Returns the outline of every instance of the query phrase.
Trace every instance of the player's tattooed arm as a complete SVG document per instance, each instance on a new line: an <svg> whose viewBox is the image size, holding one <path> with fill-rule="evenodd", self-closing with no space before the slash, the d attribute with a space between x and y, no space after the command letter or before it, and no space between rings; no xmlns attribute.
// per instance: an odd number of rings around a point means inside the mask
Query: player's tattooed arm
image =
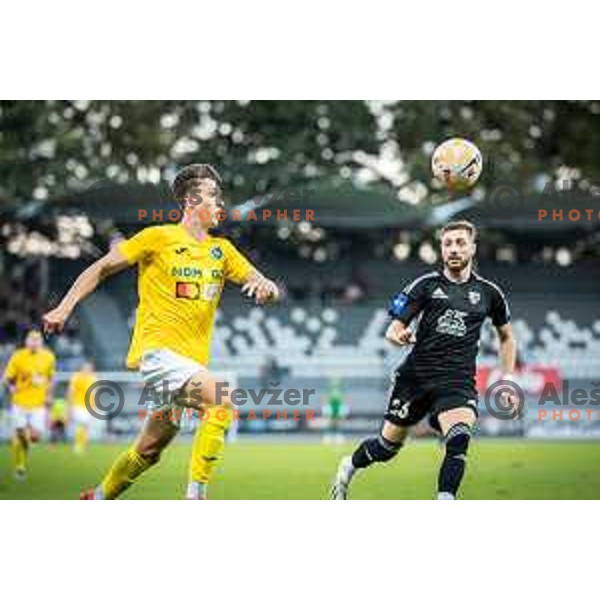
<svg viewBox="0 0 600 600"><path fill-rule="evenodd" d="M278 287L275 282L269 279L256 270L253 270L250 274L242 286L242 293L245 293L249 297L254 297L257 304L263 304L269 302L277 302L280 296L280 292Z"/></svg>
<svg viewBox="0 0 600 600"><path fill-rule="evenodd" d="M507 323L497 328L500 342L499 353L499 357L502 371L505 375L510 376L514 373L516 358L516 343L511 324Z"/></svg>
<svg viewBox="0 0 600 600"><path fill-rule="evenodd" d="M105 255L91 265L81 273L56 308L45 314L42 318L44 331L48 333L61 331L73 310L81 301L95 290L102 280L128 267L130 264L116 246Z"/></svg>
<svg viewBox="0 0 600 600"><path fill-rule="evenodd" d="M506 323L497 327L497 329L500 341L499 356L502 372L502 379L507 380L512 380L516 362L516 343L511 324ZM519 414L519 400L512 390L505 392L507 404L511 407L513 414L513 418L517 418Z"/></svg>
<svg viewBox="0 0 600 600"><path fill-rule="evenodd" d="M417 341L413 330L401 321L396 319L394 319L390 324L387 329L385 336L386 339L396 345L401 346L409 344L413 344Z"/></svg>

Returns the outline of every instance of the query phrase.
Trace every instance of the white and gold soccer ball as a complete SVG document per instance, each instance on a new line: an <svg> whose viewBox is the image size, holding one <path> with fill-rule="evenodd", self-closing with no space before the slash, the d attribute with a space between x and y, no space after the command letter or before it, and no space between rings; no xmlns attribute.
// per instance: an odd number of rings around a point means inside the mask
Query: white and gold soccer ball
<svg viewBox="0 0 600 600"><path fill-rule="evenodd" d="M434 176L451 190L465 190L473 186L481 175L482 169L482 156L476 145L464 138L451 138L438 145L432 156L432 169Z"/></svg>

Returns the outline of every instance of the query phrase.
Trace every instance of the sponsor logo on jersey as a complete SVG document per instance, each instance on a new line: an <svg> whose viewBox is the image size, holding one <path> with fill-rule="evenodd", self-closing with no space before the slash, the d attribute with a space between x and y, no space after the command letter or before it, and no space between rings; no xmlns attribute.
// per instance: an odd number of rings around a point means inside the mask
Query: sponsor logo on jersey
<svg viewBox="0 0 600 600"><path fill-rule="evenodd" d="M223 257L223 253L222 249L218 246L213 246L210 251L212 257L216 260L221 260Z"/></svg>
<svg viewBox="0 0 600 600"><path fill-rule="evenodd" d="M190 252L189 251L189 248L185 247L180 247L175 250L175 253L179 255Z"/></svg>
<svg viewBox="0 0 600 600"><path fill-rule="evenodd" d="M198 278L202 277L202 270L196 267L175 267L175 265L172 269L171 274L174 277L191 277Z"/></svg>
<svg viewBox="0 0 600 600"><path fill-rule="evenodd" d="M408 417L409 410L410 406L410 401L403 401L397 398L394 398L391 403L391 406L388 412L388 414L395 416L400 419L404 419Z"/></svg>
<svg viewBox="0 0 600 600"><path fill-rule="evenodd" d="M431 298L434 299L448 299L448 297L446 293L439 287L435 289L435 290L432 294Z"/></svg>
<svg viewBox="0 0 600 600"><path fill-rule="evenodd" d="M436 329L437 332L458 337L464 337L467 330L464 318L468 314L465 312L448 308L443 315L439 317Z"/></svg>
<svg viewBox="0 0 600 600"><path fill-rule="evenodd" d="M219 296L221 289L221 285L218 283L205 284L204 288L203 299L209 301L213 300Z"/></svg>
<svg viewBox="0 0 600 600"><path fill-rule="evenodd" d="M470 290L468 293L468 298L471 304L475 305L479 303L481 299L481 293L478 291L474 290Z"/></svg>
<svg viewBox="0 0 600 600"><path fill-rule="evenodd" d="M176 297L186 299L195 300L200 298L200 284L193 282L176 282Z"/></svg>

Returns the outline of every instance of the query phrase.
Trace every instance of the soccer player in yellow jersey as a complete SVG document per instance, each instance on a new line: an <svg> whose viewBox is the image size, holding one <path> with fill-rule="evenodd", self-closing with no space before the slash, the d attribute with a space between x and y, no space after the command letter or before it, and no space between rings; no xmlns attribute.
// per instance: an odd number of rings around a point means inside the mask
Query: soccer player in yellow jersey
<svg viewBox="0 0 600 600"><path fill-rule="evenodd" d="M82 366L80 370L74 373L70 379L67 397L69 408L69 423L72 430L75 453L80 454L84 453L87 447L89 436L90 421L92 416L86 406L86 396L90 388L97 380L94 370L94 365L87 360ZM88 402L93 401L91 393Z"/></svg>
<svg viewBox="0 0 600 600"><path fill-rule="evenodd" d="M4 382L9 388L11 395L12 448L15 477L19 479L26 478L29 443L38 439L46 428L47 410L51 402L52 394L52 382L55 371L55 356L50 350L44 347L43 338L39 331L32 330L26 335L24 347L15 351L8 361L3 377Z"/></svg>
<svg viewBox="0 0 600 600"><path fill-rule="evenodd" d="M173 192L184 213L181 223L149 227L115 247L81 274L58 306L44 316L44 326L50 331L60 330L77 304L95 289L104 278L129 266L137 265L139 302L133 336L127 360L128 368L139 369L147 385L153 386L161 401L159 408L150 414L133 446L116 460L99 486L81 496L85 499L113 499L127 489L136 478L158 461L162 451L176 434L180 423L171 417L177 413L173 408L181 403L207 412L194 438L187 497L191 499L205 499L207 485L224 448L224 436L233 414L229 395L221 393L223 386L207 369L213 324L222 289L227 280L243 287L242 291L259 303L278 300L279 292L275 283L264 276L241 255L230 241L209 235L209 230L218 224L219 213L223 208L221 177L211 165L190 165L179 172L173 183Z"/></svg>

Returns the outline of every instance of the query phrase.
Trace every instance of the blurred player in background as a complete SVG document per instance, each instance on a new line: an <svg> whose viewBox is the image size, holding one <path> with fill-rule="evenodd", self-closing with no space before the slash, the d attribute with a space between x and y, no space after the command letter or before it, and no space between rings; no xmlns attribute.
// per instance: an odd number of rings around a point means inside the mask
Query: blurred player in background
<svg viewBox="0 0 600 600"><path fill-rule="evenodd" d="M42 335L38 330L31 330L26 335L24 347L16 350L8 361L3 377L4 384L8 386L11 398L12 449L15 478L24 479L27 473L29 444L38 440L45 431L47 420L47 410L51 403L56 360L52 351L45 347Z"/></svg>
<svg viewBox="0 0 600 600"><path fill-rule="evenodd" d="M429 414L431 424L444 438L445 452L438 478L438 499L455 499L464 474L471 433L476 421L478 400L475 384L476 360L483 321L489 316L499 335L502 379L511 379L515 366L515 343L510 322L510 312L504 295L498 286L473 272L473 261L476 250L476 228L466 220L448 223L441 231L442 272L435 271L419 277L393 298L389 312L392 319L386 334L387 339L398 346L415 343L412 351L396 371L387 409L380 435L363 441L352 455L341 460L332 490L332 499L346 500L348 487L356 471L378 462L385 462L395 457L402 446L410 429ZM507 399L516 417L518 408L516 398L511 394ZM409 325L416 316L420 316L416 338Z"/></svg>
<svg viewBox="0 0 600 600"><path fill-rule="evenodd" d="M335 377L330 380L328 393L326 397L326 401L323 407L323 416L326 420L325 427L325 434L323 438L323 443L343 443L344 439L341 429L343 423L349 412L347 404L344 401L344 396L339 378Z"/></svg>
<svg viewBox="0 0 600 600"><path fill-rule="evenodd" d="M53 443L65 443L67 440L67 427L68 417L67 404L65 399L61 397L55 397L50 410L49 420L50 442Z"/></svg>
<svg viewBox="0 0 600 600"><path fill-rule="evenodd" d="M73 441L73 448L76 454L83 454L87 448L89 437L89 430L92 416L86 406L86 396L90 388L97 380L93 363L87 360L81 367L79 371L75 372L70 379L67 396L69 407L69 423L72 431ZM88 402L94 401L91 393Z"/></svg>
<svg viewBox="0 0 600 600"><path fill-rule="evenodd" d="M225 433L233 416L232 405L228 393L219 393L219 382L207 369L212 329L223 286L227 280L242 286L242 291L260 303L277 300L279 293L276 284L265 277L243 257L230 241L209 235L209 230L217 225L223 204L220 174L211 165L187 166L176 175L172 191L183 211L181 223L148 227L128 240L118 244L81 274L57 308L44 315L44 326L51 331L60 331L77 304L93 291L103 279L130 266L137 265L139 302L133 336L127 360L127 367L140 370L146 384L155 390L160 404L149 414L137 439L130 449L117 458L99 486L82 494L82 499L113 499L120 495L148 468L157 463L163 450L175 436L180 426L181 406L208 411L194 437L187 495L188 499L205 499L208 483L223 452Z"/></svg>

